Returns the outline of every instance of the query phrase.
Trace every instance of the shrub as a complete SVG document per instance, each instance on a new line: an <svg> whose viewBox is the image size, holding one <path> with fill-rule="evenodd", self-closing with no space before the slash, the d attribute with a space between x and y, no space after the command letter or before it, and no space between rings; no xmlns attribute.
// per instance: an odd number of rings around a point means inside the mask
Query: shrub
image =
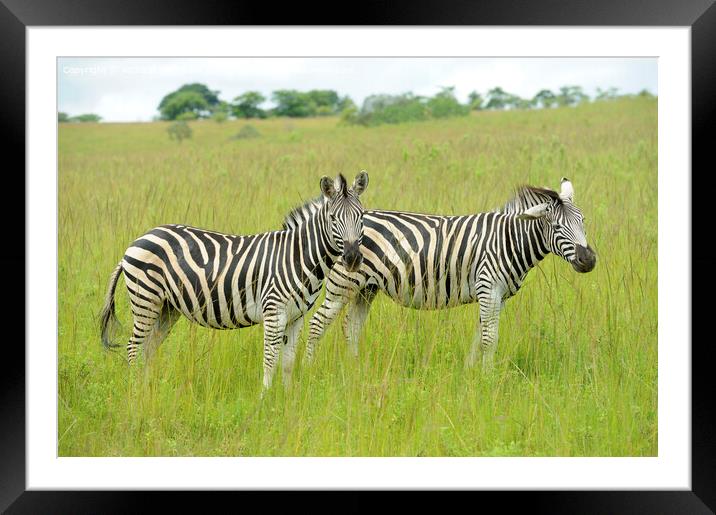
<svg viewBox="0 0 716 515"><path fill-rule="evenodd" d="M260 137L260 133L254 126L250 125L244 125L238 133L234 135L232 139L246 139Z"/></svg>
<svg viewBox="0 0 716 515"><path fill-rule="evenodd" d="M192 131L188 124L184 121L178 121L171 124L167 129L170 139L176 140L180 143L185 139L189 139L192 135Z"/></svg>
<svg viewBox="0 0 716 515"><path fill-rule="evenodd" d="M218 123L222 123L226 121L228 119L228 115L226 112L222 111L217 111L212 114L211 119Z"/></svg>

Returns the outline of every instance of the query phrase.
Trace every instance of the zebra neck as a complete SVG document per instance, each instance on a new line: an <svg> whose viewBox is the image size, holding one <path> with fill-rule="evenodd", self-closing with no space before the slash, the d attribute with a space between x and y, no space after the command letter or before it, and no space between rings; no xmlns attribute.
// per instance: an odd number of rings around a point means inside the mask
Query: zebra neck
<svg viewBox="0 0 716 515"><path fill-rule="evenodd" d="M318 281L322 281L327 273L340 258L340 253L333 245L330 237L328 233L329 227L327 221L327 216L322 208L318 213L309 220L302 224L295 230L296 236L299 240L302 251L301 267L305 273L316 278Z"/></svg>
<svg viewBox="0 0 716 515"><path fill-rule="evenodd" d="M515 234L512 235L513 239L515 252L519 255L521 262L525 265L524 274L525 274L547 255L550 251L545 238L546 226L547 222L542 220L535 221L519 220L514 221Z"/></svg>

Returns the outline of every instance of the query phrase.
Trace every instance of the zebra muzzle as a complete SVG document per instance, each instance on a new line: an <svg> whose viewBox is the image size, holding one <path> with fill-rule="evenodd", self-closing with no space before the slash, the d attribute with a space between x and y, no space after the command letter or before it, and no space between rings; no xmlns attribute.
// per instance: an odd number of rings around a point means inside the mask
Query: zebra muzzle
<svg viewBox="0 0 716 515"><path fill-rule="evenodd" d="M575 257L571 264L576 271L580 273L584 273L592 271L596 264L596 254L590 246L584 247L580 245L575 245Z"/></svg>
<svg viewBox="0 0 716 515"><path fill-rule="evenodd" d="M353 272L359 268L362 262L362 255L360 251L360 245L358 241L352 242L344 241L342 258L345 266L348 271Z"/></svg>

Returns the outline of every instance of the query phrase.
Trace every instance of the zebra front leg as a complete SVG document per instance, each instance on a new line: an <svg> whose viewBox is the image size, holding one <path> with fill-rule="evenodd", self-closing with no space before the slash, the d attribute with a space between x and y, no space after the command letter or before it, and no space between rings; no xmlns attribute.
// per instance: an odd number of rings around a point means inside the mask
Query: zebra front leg
<svg viewBox="0 0 716 515"><path fill-rule="evenodd" d="M275 370L276 363L279 357L280 349L280 345L284 337L286 325L285 317L275 312L264 313L264 368L262 396L270 388Z"/></svg>
<svg viewBox="0 0 716 515"><path fill-rule="evenodd" d="M465 367L470 368L474 366L477 356L481 340L482 340L481 331L482 326L481 321L479 316L478 319L477 329L474 335L470 349L465 361ZM498 324L499 322L499 314L504 307L504 301L502 301L498 313ZM495 332L495 336L493 348L497 343L497 332Z"/></svg>
<svg viewBox="0 0 716 515"><path fill-rule="evenodd" d="M331 295L327 287L326 294L326 298L311 319L309 325L309 335L306 348L305 360L308 364L312 363L316 346L327 328L335 319L348 301L347 297Z"/></svg>
<svg viewBox="0 0 716 515"><path fill-rule="evenodd" d="M288 388L290 386L293 367L295 358L298 336L303 326L303 317L301 317L287 326L284 338L285 342L281 357L284 387Z"/></svg>
<svg viewBox="0 0 716 515"><path fill-rule="evenodd" d="M370 306L376 295L378 290L376 286L371 285L358 292L348 307L344 322L344 332L353 356L357 357L359 340L363 326L367 318Z"/></svg>
<svg viewBox="0 0 716 515"><path fill-rule="evenodd" d="M479 297L480 311L480 341L482 353L482 362L483 370L488 371L494 369L494 355L496 351L498 340L499 319L502 306L502 292L498 289L494 289Z"/></svg>

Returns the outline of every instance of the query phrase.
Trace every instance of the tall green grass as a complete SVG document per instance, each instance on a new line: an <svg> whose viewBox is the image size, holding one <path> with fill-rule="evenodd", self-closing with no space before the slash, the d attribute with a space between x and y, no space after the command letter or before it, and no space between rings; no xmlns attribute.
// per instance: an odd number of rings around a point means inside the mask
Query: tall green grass
<svg viewBox="0 0 716 515"><path fill-rule="evenodd" d="M233 139L245 122L190 122L195 137L179 145L167 138L166 123L61 125L59 133L59 401L59 456L655 456L657 447L657 101L634 99L560 109L519 112L478 112L464 118L369 128L337 126L337 118L252 121L261 137ZM262 327L217 332L180 320L149 367L127 367L123 353L106 353L100 343L98 320L110 273L131 241L158 223L181 223L239 234L279 229L284 214L301 201L318 195L320 175L353 174L368 169L372 183L362 198L365 207L449 214L474 213L502 205L521 182L557 188L563 175L575 184L575 200L585 214L589 242L600 256L594 272L581 275L554 255L544 260L502 312L495 373L462 367L478 322L477 304L433 312L403 309L381 295L373 305L363 334L359 358L351 357L338 322L332 326L318 348L315 365L303 368L300 361L307 330L303 331L293 386L284 391L279 376L262 402L259 398L262 373ZM125 342L132 327L123 279L117 290L118 313L125 329L118 338Z"/></svg>

